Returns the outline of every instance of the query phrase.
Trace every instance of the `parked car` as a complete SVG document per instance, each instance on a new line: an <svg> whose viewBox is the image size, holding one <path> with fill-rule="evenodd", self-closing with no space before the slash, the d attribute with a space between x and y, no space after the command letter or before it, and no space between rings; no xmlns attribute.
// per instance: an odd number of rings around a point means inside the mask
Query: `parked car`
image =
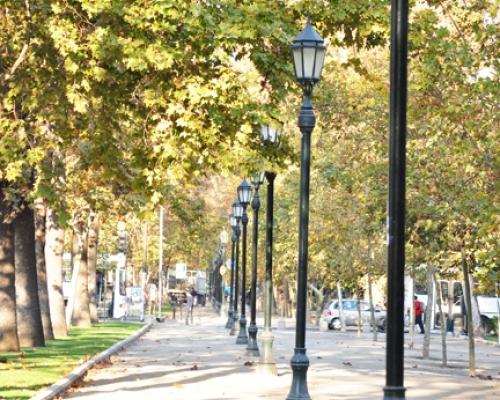
<svg viewBox="0 0 500 400"><path fill-rule="evenodd" d="M357 326L359 317L358 308L358 300L354 299L342 299L342 305L343 313L346 326ZM323 312L322 319L327 322L330 329L339 330L341 327L339 304L338 300L333 300ZM362 324L371 324L371 319L370 304L366 301L359 301L359 306L361 313ZM385 328L386 312L378 306L375 306L375 319L377 327L380 332L384 332Z"/></svg>

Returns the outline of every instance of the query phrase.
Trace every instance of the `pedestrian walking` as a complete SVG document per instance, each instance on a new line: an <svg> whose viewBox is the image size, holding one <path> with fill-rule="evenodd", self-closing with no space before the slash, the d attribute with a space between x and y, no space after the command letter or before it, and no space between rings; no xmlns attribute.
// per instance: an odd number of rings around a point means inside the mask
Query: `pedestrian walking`
<svg viewBox="0 0 500 400"><path fill-rule="evenodd" d="M418 300L417 296L414 296L414 303L415 323L419 326L420 330L420 333L423 334L425 333L424 327L422 319L423 311L423 303Z"/></svg>

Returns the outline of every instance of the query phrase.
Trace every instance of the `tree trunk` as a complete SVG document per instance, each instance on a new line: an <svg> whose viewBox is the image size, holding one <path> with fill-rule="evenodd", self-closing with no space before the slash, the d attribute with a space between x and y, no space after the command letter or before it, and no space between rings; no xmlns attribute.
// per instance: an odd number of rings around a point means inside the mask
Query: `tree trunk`
<svg viewBox="0 0 500 400"><path fill-rule="evenodd" d="M15 230L15 264L16 276L15 280L16 292L16 299L17 325L19 341L22 347L37 347L45 345L38 295L37 270L36 266L34 212L30 207L26 206L17 216L14 222Z"/></svg>
<svg viewBox="0 0 500 400"><path fill-rule="evenodd" d="M74 303L71 321L72 325L80 327L91 327L88 284L88 232L86 224L80 222L74 232L74 234L77 238L77 255L75 258L75 265L78 264L78 267L73 269L78 271L77 278L76 291L74 297Z"/></svg>
<svg viewBox="0 0 500 400"><path fill-rule="evenodd" d="M440 317L441 324L440 331L441 329L442 352L442 366L445 367L447 366L447 356L446 333L446 322L444 317L444 313L442 307L442 295L441 286L436 278L436 274L434 274L434 280L436 283L436 300Z"/></svg>
<svg viewBox="0 0 500 400"><path fill-rule="evenodd" d="M9 221L9 206L6 204L3 193L3 185L0 184L0 316L0 352L15 351L19 351L19 342L17 333L16 312L15 268L14 247L15 236L13 223Z"/></svg>
<svg viewBox="0 0 500 400"><path fill-rule="evenodd" d="M127 247L125 253L125 254L127 258L126 269L126 273L125 275L126 279L126 283L125 287L128 288L135 286L134 265L130 256L134 250L133 247L133 238L131 234L130 237L131 235L130 239L127 235ZM222 277L221 280L222 282Z"/></svg>
<svg viewBox="0 0 500 400"><path fill-rule="evenodd" d="M454 294L453 289L454 291L453 282L454 281L450 281L449 283L448 281L448 296L447 298L448 308L447 329L448 332L448 321L450 321L450 326L453 327L454 323L453 316ZM454 332L453 328L451 328L452 335Z"/></svg>
<svg viewBox="0 0 500 400"><path fill-rule="evenodd" d="M341 331L344 332L346 331L346 327L343 309L342 292L340 282L337 282L337 292L339 308L339 315L341 323Z"/></svg>
<svg viewBox="0 0 500 400"><path fill-rule="evenodd" d="M362 332L362 328L363 322L362 318L361 307L360 290L358 286L356 286L356 295L357 303L356 301L357 307L358 316L357 321L357 333L358 337L360 337Z"/></svg>
<svg viewBox="0 0 500 400"><path fill-rule="evenodd" d="M290 296L288 283L287 279L284 275L282 280L284 300L283 305L283 312L284 318L288 318L291 316L290 309Z"/></svg>
<svg viewBox="0 0 500 400"><path fill-rule="evenodd" d="M45 260L45 229L46 207L44 201L38 198L35 202L35 246L37 270L38 293L43 330L45 340L50 340L54 339L54 335L52 327L49 302L47 280L47 276Z"/></svg>
<svg viewBox="0 0 500 400"><path fill-rule="evenodd" d="M279 296L279 291L277 285L273 285L273 289L272 308L272 315L278 316L279 314L279 305L280 301Z"/></svg>
<svg viewBox="0 0 500 400"><path fill-rule="evenodd" d="M467 331L469 347L469 375L472 377L476 375L475 351L474 334L473 324L472 317L472 299L471 301L472 294L469 276L469 272L465 253L462 249L462 266L464 278L464 293L466 305L466 317Z"/></svg>
<svg viewBox="0 0 500 400"><path fill-rule="evenodd" d="M425 330L423 348L423 358L428 360L430 352L430 336L432 317L431 318L433 304L434 286L433 276L434 274L434 266L427 264L426 269L426 273L427 287L428 297L425 312Z"/></svg>
<svg viewBox="0 0 500 400"><path fill-rule="evenodd" d="M477 300L473 293L474 283L474 279L472 275L469 270L469 284L471 288L471 294L472 316L472 323L475 337L485 337L485 331L481 321L481 317Z"/></svg>
<svg viewBox="0 0 500 400"><path fill-rule="evenodd" d="M415 309L413 305L415 293L415 274L414 267L412 264L411 269L412 272L411 275L410 300L410 319L409 323L410 327L409 326L410 332L410 341L409 348L412 349L414 348L415 336Z"/></svg>
<svg viewBox="0 0 500 400"><path fill-rule="evenodd" d="M97 255L98 237L98 218L95 213L91 213L89 220L88 247L88 284L89 300L90 318L92 323L98 323L97 309L96 276Z"/></svg>
<svg viewBox="0 0 500 400"><path fill-rule="evenodd" d="M64 241L64 230L59 226L57 213L51 209L47 209L46 224L45 260L46 266L50 315L54 336L58 338L67 337L67 327L65 319L65 309L63 289L62 276Z"/></svg>
<svg viewBox="0 0 500 400"><path fill-rule="evenodd" d="M324 296L321 290L320 290L310 283L308 285L311 290L316 294L317 298L315 310L315 325L319 327L319 325L324 304ZM312 299L313 296L307 296Z"/></svg>
<svg viewBox="0 0 500 400"><path fill-rule="evenodd" d="M72 317L74 308L76 295L77 295L78 279L80 264L79 238L79 236L77 233L77 228L74 227L72 230L71 249L71 276L70 289L67 295L67 302L65 312L65 317L66 323L68 330L71 325L72 321Z"/></svg>
<svg viewBox="0 0 500 400"><path fill-rule="evenodd" d="M373 302L372 283L371 269L372 265L372 254L371 241L368 237L368 255L367 272L368 286L368 290L370 309L370 313L371 325L373 333L373 341L377 341L377 329L375 317L375 306Z"/></svg>

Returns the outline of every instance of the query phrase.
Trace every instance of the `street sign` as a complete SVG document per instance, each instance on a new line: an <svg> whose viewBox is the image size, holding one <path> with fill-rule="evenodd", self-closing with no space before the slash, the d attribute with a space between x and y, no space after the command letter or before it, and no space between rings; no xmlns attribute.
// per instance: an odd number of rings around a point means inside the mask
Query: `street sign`
<svg viewBox="0 0 500 400"><path fill-rule="evenodd" d="M176 267L176 279L186 279L187 277L187 265L184 263L177 263L175 267Z"/></svg>

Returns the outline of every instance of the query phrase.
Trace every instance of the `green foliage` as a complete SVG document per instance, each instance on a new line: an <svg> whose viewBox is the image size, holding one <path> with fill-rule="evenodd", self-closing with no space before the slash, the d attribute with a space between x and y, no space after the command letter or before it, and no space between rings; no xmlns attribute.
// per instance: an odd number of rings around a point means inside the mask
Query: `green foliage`
<svg viewBox="0 0 500 400"><path fill-rule="evenodd" d="M409 204L414 204L409 213L409 228L410 258L416 262L431 261L441 266L443 273L456 274L459 270L461 250L465 250L472 269L483 284L499 278L493 271L497 256L498 238L496 215L497 211L493 182L498 166L495 154L495 144L498 140L498 117L494 110L499 87L493 76L498 73L494 37L483 33L493 33L497 28L491 21L495 19L497 11L490 0L478 2L474 7L458 2L445 1L435 2L425 2L414 14L410 47L412 60L409 100L410 118L408 152Z"/></svg>
<svg viewBox="0 0 500 400"><path fill-rule="evenodd" d="M297 85L293 84L288 46L292 37L300 30L307 11L330 47L322 83L314 90L318 123L314 133L311 203L310 272L314 280L331 287L338 278L354 284L365 271L368 241L373 244L376 275L383 270L387 181L388 59L389 1L266 1L250 2L230 0L204 1L58 1L14 2L0 11L0 181L8 183L7 198L15 208L25 198L43 197L58 210L63 220L84 219L91 209L107 216L103 229L103 251L112 251L116 221L127 218L139 244L141 222L150 219L160 203L168 208L177 225L167 247L170 257L209 258L210 249L224 220L221 215L206 217L207 209L216 210L192 188L214 175L244 175L264 168L278 171L276 219L277 274L292 277L296 262L298 186L298 138L295 123L300 96ZM498 127L496 100L499 96L496 36L497 3L492 0L483 0L470 4L448 0L416 1L411 13L407 204L408 208L407 263L431 262L442 266L442 273L456 274L461 250L465 249L476 276L485 286L499 277L493 266L498 262L498 216L496 191ZM283 122L286 134L279 147L263 147L258 136L259 124L271 118ZM138 244L133 256L139 264Z"/></svg>

